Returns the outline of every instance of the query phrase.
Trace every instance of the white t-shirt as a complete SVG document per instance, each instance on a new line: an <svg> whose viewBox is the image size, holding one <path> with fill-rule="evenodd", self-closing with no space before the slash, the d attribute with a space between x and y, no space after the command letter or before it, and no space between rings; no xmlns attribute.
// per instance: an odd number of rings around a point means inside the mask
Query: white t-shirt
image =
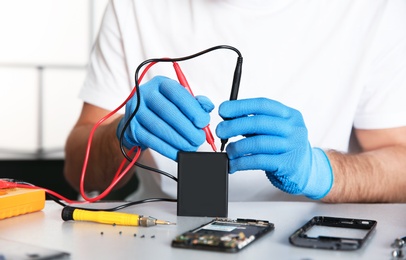
<svg viewBox="0 0 406 260"><path fill-rule="evenodd" d="M113 0L107 7L98 38L91 55L88 74L80 95L84 101L112 111L123 102L134 86L134 73L138 65L146 59L168 57L174 58L187 56L217 45L229 45L238 48L244 59L241 83L238 98L265 97L277 100L300 111L303 115L309 134L309 142L315 147L348 151L351 128L374 129L406 126L406 0L307 0L250 0ZM229 98L233 73L237 57L231 50L217 50L180 64L195 95L204 95L210 98L217 107L212 113L211 126L213 134L220 119L217 110L220 103ZM275 189L262 171L244 171L229 175L229 201L297 200L299 196L292 196ZM133 199L163 196L176 197L176 182L159 174L137 169L141 184ZM176 175L177 164L153 151L146 150L139 162ZM176 79L172 65L168 63L159 63L151 68L144 81L158 75L164 75ZM200 150L211 151L210 146L205 143ZM216 138L216 146L221 144Z"/></svg>

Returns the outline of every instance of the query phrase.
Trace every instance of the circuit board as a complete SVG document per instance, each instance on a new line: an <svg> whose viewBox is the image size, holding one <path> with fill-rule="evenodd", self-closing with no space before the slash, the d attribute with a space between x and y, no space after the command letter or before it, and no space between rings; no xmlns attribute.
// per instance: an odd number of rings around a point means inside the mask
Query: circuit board
<svg viewBox="0 0 406 260"><path fill-rule="evenodd" d="M244 248L255 241L260 237L274 229L274 224L264 220L242 219L233 220L229 219L217 218L197 228L184 233L176 237L172 242L172 247L195 249L210 250L226 252L237 252Z"/></svg>

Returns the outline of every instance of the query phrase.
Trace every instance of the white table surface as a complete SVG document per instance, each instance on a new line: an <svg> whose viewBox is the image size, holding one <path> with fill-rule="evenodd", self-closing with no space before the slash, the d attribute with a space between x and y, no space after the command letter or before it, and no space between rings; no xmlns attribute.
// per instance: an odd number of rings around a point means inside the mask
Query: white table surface
<svg viewBox="0 0 406 260"><path fill-rule="evenodd" d="M329 204L305 202L257 202L229 203L229 219L246 218L267 220L275 224L275 230L269 233L238 253L227 253L208 251L172 248L171 243L172 239L183 232L190 230L211 220L213 218L199 217L177 217L176 212L176 203L170 202L155 202L129 207L122 211L145 215L178 223L172 226L135 227L106 225L96 223L73 221L65 222L60 218L62 207L52 201L47 201L45 207L42 211L0 220L0 238L63 251L70 253L70 259L191 259L195 260L204 259L293 259L297 260L336 259L391 259L391 244L395 238L406 236L406 204ZM336 217L370 219L378 221L376 230L369 241L361 249L353 251L338 251L302 248L293 246L288 241L289 236L311 218L318 215ZM110 203L98 204L98 207L108 207L116 205Z"/></svg>

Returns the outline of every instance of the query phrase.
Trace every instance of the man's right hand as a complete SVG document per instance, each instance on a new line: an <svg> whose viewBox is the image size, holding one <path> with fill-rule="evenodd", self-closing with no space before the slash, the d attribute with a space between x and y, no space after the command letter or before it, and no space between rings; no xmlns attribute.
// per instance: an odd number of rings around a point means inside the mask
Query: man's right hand
<svg viewBox="0 0 406 260"><path fill-rule="evenodd" d="M156 76L148 82L140 86L140 107L128 126L125 130L123 143L125 147L129 149L135 146L139 146L143 149L150 148L171 159L176 161L178 151L196 151L201 144L205 141L205 133L202 129L210 123L210 113L214 107L213 103L206 97L202 96L193 97L185 88L176 81L162 76ZM135 94L126 104L125 114L118 125L117 132L118 138L123 130L125 124L129 119L135 108L137 103L137 98Z"/></svg>

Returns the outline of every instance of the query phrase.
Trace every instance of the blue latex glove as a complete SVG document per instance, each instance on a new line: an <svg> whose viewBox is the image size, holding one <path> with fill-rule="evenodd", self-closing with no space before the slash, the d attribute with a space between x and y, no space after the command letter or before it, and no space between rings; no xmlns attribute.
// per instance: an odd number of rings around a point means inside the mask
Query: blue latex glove
<svg viewBox="0 0 406 260"><path fill-rule="evenodd" d="M268 178L274 186L290 194L302 194L313 199L323 198L331 189L333 181L333 175L329 160L323 151L318 148L311 148L308 139L308 134L301 113L276 101L264 98L256 98L243 100L225 101L219 108L219 113L222 118L231 119L220 123L216 129L216 133L219 138L224 139L243 135L247 137L227 145L226 151L230 160L230 173L238 171L251 169L264 170Z"/></svg>
<svg viewBox="0 0 406 260"><path fill-rule="evenodd" d="M201 129L209 124L210 120L209 112L215 107L208 98L203 96L198 96L194 97L181 85L177 81L158 75L140 87L140 93L141 101L139 109L129 126L124 133L124 146L129 149L135 146L139 146L143 149L150 148L171 159L176 160L178 151L196 151L199 146L205 141L205 132ZM117 131L118 138L125 124L135 108L137 98L135 94L134 97L126 104L125 113L118 126Z"/></svg>

